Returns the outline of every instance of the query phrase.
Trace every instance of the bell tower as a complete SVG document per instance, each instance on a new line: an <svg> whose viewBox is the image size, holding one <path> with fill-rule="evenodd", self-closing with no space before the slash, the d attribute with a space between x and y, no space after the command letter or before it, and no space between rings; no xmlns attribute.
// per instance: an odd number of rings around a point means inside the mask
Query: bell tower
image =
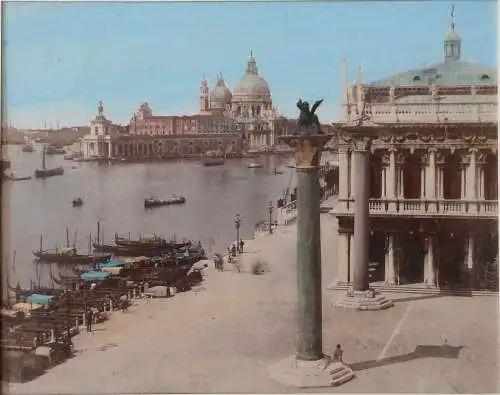
<svg viewBox="0 0 500 395"><path fill-rule="evenodd" d="M209 110L209 90L208 83L205 77L204 77L201 82L200 87L200 112L208 112Z"/></svg>

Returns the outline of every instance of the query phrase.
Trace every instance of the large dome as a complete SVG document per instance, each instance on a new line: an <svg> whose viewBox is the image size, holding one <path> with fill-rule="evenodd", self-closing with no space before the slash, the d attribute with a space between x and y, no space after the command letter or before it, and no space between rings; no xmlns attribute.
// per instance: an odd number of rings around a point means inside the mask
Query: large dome
<svg viewBox="0 0 500 395"><path fill-rule="evenodd" d="M236 85L233 90L233 100L244 99L271 100L271 94L268 84L258 73L256 62L251 52L248 60L247 69L245 74Z"/></svg>
<svg viewBox="0 0 500 395"><path fill-rule="evenodd" d="M392 86L394 87L412 85L429 85L434 84L447 86L466 85L485 85L497 83L497 72L496 68L486 67L479 64L460 60L461 56L461 41L460 37L456 31L454 21L451 25L443 43L444 53L444 61L426 67L413 69L398 73L387 78L373 82L367 85L374 86Z"/></svg>
<svg viewBox="0 0 500 395"><path fill-rule="evenodd" d="M218 75L216 86L212 90L210 95L210 99L213 104L222 105L230 104L232 96L231 92L227 86L224 79L222 75Z"/></svg>

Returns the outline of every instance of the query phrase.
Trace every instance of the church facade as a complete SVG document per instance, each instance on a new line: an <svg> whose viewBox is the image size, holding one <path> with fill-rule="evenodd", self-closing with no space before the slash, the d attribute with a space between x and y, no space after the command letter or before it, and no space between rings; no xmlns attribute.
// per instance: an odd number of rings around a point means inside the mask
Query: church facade
<svg viewBox="0 0 500 395"><path fill-rule="evenodd" d="M347 84L347 71L344 72L343 119L334 125L339 131L339 188L338 205L331 213L338 218L338 285L352 282L354 204L356 199L355 180L362 176L368 186L370 238L367 245L372 283L446 288L467 287L498 290L498 230L497 73L495 69L462 60L462 42L453 20L443 43L443 60L429 67L412 69L372 83L364 83L362 67L358 73L357 83ZM366 172L355 168L354 153L366 157L369 164Z"/></svg>

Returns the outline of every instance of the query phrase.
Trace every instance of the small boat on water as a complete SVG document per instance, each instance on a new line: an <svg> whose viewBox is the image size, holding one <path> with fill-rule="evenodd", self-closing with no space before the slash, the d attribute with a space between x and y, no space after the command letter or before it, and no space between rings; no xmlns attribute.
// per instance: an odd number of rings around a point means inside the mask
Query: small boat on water
<svg viewBox="0 0 500 395"><path fill-rule="evenodd" d="M84 203L82 199L80 198L75 198L77 199L73 199L72 203L73 207L79 207L83 205Z"/></svg>
<svg viewBox="0 0 500 395"><path fill-rule="evenodd" d="M168 205L176 205L183 204L187 201L186 200L184 196L178 196L178 197L174 195L171 199L163 200L152 197L148 198L144 200L144 206L146 209L151 208Z"/></svg>
<svg viewBox="0 0 500 395"><path fill-rule="evenodd" d="M261 168L264 166L260 163L256 162L252 162L247 165L248 168Z"/></svg>
<svg viewBox="0 0 500 395"><path fill-rule="evenodd" d="M23 145L21 149L22 152L28 152L26 153L34 152L35 150L33 146L33 145L28 143L28 144Z"/></svg>
<svg viewBox="0 0 500 395"><path fill-rule="evenodd" d="M29 176L16 176L14 173L10 172L12 173L4 173L4 177L3 178L10 181L16 181L29 180L33 177Z"/></svg>
<svg viewBox="0 0 500 395"><path fill-rule="evenodd" d="M66 154L66 152L64 148L57 146L48 146L46 150L46 154L49 155L62 155Z"/></svg>
<svg viewBox="0 0 500 395"><path fill-rule="evenodd" d="M55 176L64 174L64 168L61 166L54 168L46 168L46 160L45 162L46 154L46 149L42 150L42 168L40 169L36 169L35 172L35 178L43 178Z"/></svg>
<svg viewBox="0 0 500 395"><path fill-rule="evenodd" d="M273 170L273 174L276 175L282 175L283 173L283 171L278 171L276 168Z"/></svg>
<svg viewBox="0 0 500 395"><path fill-rule="evenodd" d="M217 152L213 151L207 151L203 156L203 166L207 167L216 166L220 166L225 164L225 156L219 156Z"/></svg>

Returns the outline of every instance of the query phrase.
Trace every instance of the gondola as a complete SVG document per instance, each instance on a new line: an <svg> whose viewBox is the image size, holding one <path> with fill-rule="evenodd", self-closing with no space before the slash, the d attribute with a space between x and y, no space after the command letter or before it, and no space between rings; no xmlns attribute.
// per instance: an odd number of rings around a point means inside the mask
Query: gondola
<svg viewBox="0 0 500 395"><path fill-rule="evenodd" d="M172 251L172 248L165 248L151 247L147 248L138 246L134 247L130 246L130 247L121 246L106 244L99 244L94 242L93 247L94 251L99 252L105 252L112 253L117 256L133 257L144 256L149 257L162 255Z"/></svg>
<svg viewBox="0 0 500 395"><path fill-rule="evenodd" d="M83 255L76 253L76 249L72 248L65 248L61 252L37 251L33 251L33 253L38 260L42 262L52 263L69 264L86 264L101 263L106 261L111 258L111 254L105 254Z"/></svg>
<svg viewBox="0 0 500 395"><path fill-rule="evenodd" d="M157 247L159 248L166 247L167 243L165 239L158 237L154 236L149 238L141 238L138 240L129 239L115 235L115 243L117 246L130 247L145 247L150 248Z"/></svg>
<svg viewBox="0 0 500 395"><path fill-rule="evenodd" d="M170 199L165 200L157 199L152 197L144 200L144 205L145 209L146 209L163 206L185 204L186 200L184 196L180 196L178 197L174 197Z"/></svg>

